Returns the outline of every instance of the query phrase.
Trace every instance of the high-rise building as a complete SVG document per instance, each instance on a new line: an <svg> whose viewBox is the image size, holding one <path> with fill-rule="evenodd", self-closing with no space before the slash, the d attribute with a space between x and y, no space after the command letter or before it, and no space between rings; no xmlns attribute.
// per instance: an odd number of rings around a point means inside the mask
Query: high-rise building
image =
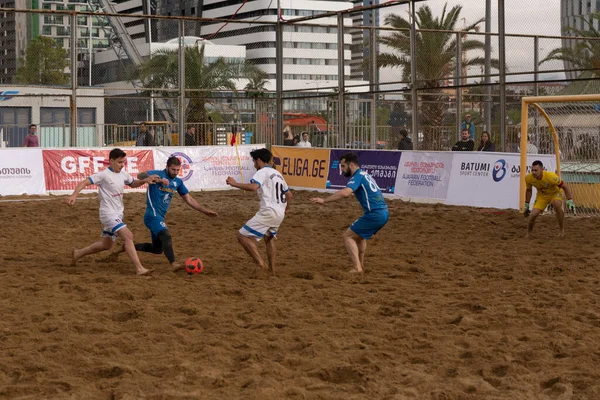
<svg viewBox="0 0 600 400"><path fill-rule="evenodd" d="M275 55L275 25L260 24L260 22L277 22L277 2L266 0L257 0L247 3L234 15L244 0L206 0L186 1L164 0L158 4L158 11L164 15L193 15L204 18L246 20L249 24L231 23L226 25L222 22L195 24L187 24L186 32L206 38L217 44L244 45L247 50L246 57L267 73L270 81L268 87L273 90L276 70ZM335 85L338 78L338 48L337 27L337 17L332 16L309 21L302 25L285 25L283 37L283 76L285 89L301 90L311 86L322 87ZM351 1L319 0L281 0L282 18L289 19L349 9L354 6ZM350 77L350 49L352 38L349 32L344 35L344 60L346 64L344 76ZM158 38L161 42L170 39L176 34L173 29L163 29L159 21ZM349 27L353 24L349 17L344 19L344 26Z"/></svg>
<svg viewBox="0 0 600 400"><path fill-rule="evenodd" d="M590 14L595 11L600 11L600 0L561 0L561 31L563 31L567 28L574 28L582 30L588 30L591 28L584 22L589 19ZM570 62L566 61L563 63L567 71L566 74L567 79L576 79L580 73L576 71L572 71L574 67ZM562 44L563 48L574 48L578 41L573 39L563 39ZM600 29L600 21L596 21L597 25L593 27L596 29Z"/></svg>
<svg viewBox="0 0 600 400"><path fill-rule="evenodd" d="M27 46L28 32L31 36L31 29L27 23L27 21L32 19L32 14L0 12L0 83L5 84L12 83L12 78L15 74L18 66L18 60L24 52ZM13 8L24 9L31 6L31 0L0 0L0 6L4 8Z"/></svg>
<svg viewBox="0 0 600 400"><path fill-rule="evenodd" d="M365 68L365 60L368 60L371 54L372 47L371 34L375 34L375 54L379 54L379 44L377 41L377 29L354 29L352 33L351 58L350 66L351 68L351 78L361 80L369 80L370 76L368 68ZM370 10L359 11L352 14L352 20L353 26L369 26L378 27L380 23L379 18L379 9L374 9ZM379 0L352 0L354 7L361 7L375 5L379 4Z"/></svg>

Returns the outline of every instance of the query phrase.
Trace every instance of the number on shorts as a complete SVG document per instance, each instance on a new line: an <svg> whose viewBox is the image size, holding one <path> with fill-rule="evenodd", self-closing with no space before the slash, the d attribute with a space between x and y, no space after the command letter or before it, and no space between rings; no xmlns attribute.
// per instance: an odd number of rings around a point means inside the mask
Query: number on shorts
<svg viewBox="0 0 600 400"><path fill-rule="evenodd" d="M276 193L277 203L286 203L287 200L285 196L285 192L283 190L283 186L280 182L276 182L275 189L276 189Z"/></svg>

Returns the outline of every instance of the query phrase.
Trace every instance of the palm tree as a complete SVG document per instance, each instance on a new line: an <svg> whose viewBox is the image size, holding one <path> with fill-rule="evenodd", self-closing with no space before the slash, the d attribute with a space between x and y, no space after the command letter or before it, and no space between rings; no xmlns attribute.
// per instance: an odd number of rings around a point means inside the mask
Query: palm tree
<svg viewBox="0 0 600 400"><path fill-rule="evenodd" d="M205 58L205 45L198 47L186 46L184 50L185 70L185 88L194 91L185 95L189 99L186 108L186 122L208 123L208 116L206 105L213 96L214 91L224 90L236 93L235 80L241 77L241 71L238 64L229 63L223 57L219 57L215 62L209 63ZM178 88L178 75L179 67L178 50L161 50L141 64L137 72L138 77L145 87L151 88L172 89ZM176 92L166 90L158 93L165 98L173 98L178 96Z"/></svg>
<svg viewBox="0 0 600 400"><path fill-rule="evenodd" d="M587 30L570 27L565 28L564 33L571 36L578 36L582 38L572 47L563 47L552 50L539 64L554 60L559 60L569 63L576 68L582 70L582 74L586 73L590 77L600 77L600 30L596 29L593 21L597 21L596 26L600 23L600 11L595 11L589 15L589 18L581 17L588 29Z"/></svg>
<svg viewBox="0 0 600 400"><path fill-rule="evenodd" d="M261 70L255 68L254 70L247 70L246 75L249 81L245 87L246 96L252 98L260 98L267 97L266 88L268 74Z"/></svg>
<svg viewBox="0 0 600 400"><path fill-rule="evenodd" d="M442 122L447 101L447 96L442 93L441 88L446 80L453 76L456 64L456 34L448 31L456 31L456 23L460 20L461 6L454 6L447 13L447 3L443 9L441 17L434 17L429 6L422 6L417 10L415 22L418 30L416 34L416 56L417 82L413 82L420 91L421 111L419 124L423 126L439 126ZM393 53L381 53L378 58L378 66L383 67L401 68L402 72L402 81L410 81L411 70L410 31L410 21L396 14L391 14L385 17L385 24L397 29L390 35L379 38L381 43L393 49ZM464 54L476 49L482 50L486 47L480 40L465 39L461 41ZM484 65L484 56L462 59L462 67L479 66ZM460 30L465 34L476 30L477 25L484 21L483 18ZM424 146L431 145L433 138L424 128ZM492 66L498 68L498 60L492 60ZM434 30L441 32L430 32Z"/></svg>

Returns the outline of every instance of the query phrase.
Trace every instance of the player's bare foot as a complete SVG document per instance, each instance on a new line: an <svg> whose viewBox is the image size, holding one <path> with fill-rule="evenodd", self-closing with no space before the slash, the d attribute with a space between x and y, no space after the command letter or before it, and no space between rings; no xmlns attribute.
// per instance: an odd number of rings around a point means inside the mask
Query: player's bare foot
<svg viewBox="0 0 600 400"><path fill-rule="evenodd" d="M348 271L348 272L352 274L362 274L363 272L363 270L358 270L354 268L353 268Z"/></svg>
<svg viewBox="0 0 600 400"><path fill-rule="evenodd" d="M525 234L527 235L524 236L524 238L530 238L530 236L529 232Z"/></svg>
<svg viewBox="0 0 600 400"><path fill-rule="evenodd" d="M564 231L560 231L562 232L559 232L558 237L559 238L564 238L565 234Z"/></svg>
<svg viewBox="0 0 600 400"><path fill-rule="evenodd" d="M155 270L151 269L147 269L143 267L139 268L136 273L138 275L148 275L150 274Z"/></svg>
<svg viewBox="0 0 600 400"><path fill-rule="evenodd" d="M185 269L184 265L178 262L175 262L171 263L171 271L173 272L177 272Z"/></svg>
<svg viewBox="0 0 600 400"><path fill-rule="evenodd" d="M79 258L78 253L76 249L73 249L72 252L71 266L76 266L76 263Z"/></svg>

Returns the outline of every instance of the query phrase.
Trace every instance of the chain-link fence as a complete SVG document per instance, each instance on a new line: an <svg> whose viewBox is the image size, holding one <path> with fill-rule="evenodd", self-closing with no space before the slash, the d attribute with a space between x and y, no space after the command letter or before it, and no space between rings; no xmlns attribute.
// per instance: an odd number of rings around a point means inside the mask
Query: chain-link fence
<svg viewBox="0 0 600 400"><path fill-rule="evenodd" d="M3 146L21 147L32 123L37 124L40 143L44 147L126 145L138 142L141 122L145 124L154 145L225 145L235 133L241 143L297 144L306 132L312 147L396 149L405 133L414 150L450 150L466 128L478 147L484 130L497 150L517 151L522 96L598 92L597 71L590 62L600 45L600 38L548 34L541 28L539 34L520 34L509 18L505 35L495 28L486 33L484 22L465 10L449 7L446 14L427 4L398 1L374 6L359 3L325 2L317 6L281 6L272 3L246 9L243 3L233 11L212 5L201 7L193 2L171 9L170 3L93 1L80 3L40 1L40 10L0 9L6 39L0 43L0 78L5 90L0 95L0 130ZM579 63L561 61L579 51L582 56ZM570 17L581 33L586 30L577 17ZM555 14L556 24L561 25L560 14ZM419 28L411 32L412 22Z"/></svg>

